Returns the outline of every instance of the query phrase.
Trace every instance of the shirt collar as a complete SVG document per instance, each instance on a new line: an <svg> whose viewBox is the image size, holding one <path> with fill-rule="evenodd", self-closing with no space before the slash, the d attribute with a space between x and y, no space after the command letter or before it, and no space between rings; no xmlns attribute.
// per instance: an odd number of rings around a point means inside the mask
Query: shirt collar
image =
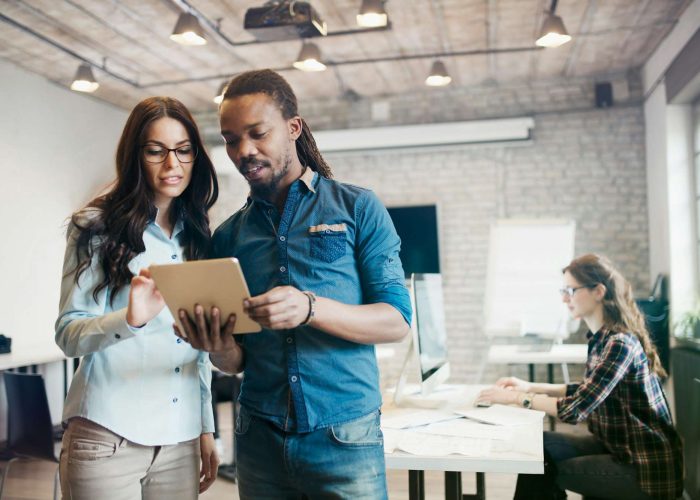
<svg viewBox="0 0 700 500"><path fill-rule="evenodd" d="M604 326L594 333L589 330L586 335L587 340L590 342L596 342L609 330Z"/></svg>
<svg viewBox="0 0 700 500"><path fill-rule="evenodd" d="M306 186L308 190L314 193L316 192L314 186L314 181L316 176L316 172L314 172L311 168L307 166L299 179Z"/></svg>
<svg viewBox="0 0 700 500"><path fill-rule="evenodd" d="M308 167L304 167L304 170L302 174L297 180L302 182L302 183L310 192L316 193L314 185L316 178L316 173L312 169ZM252 191L249 191L247 197L248 203L254 202L261 202L265 204L269 204L270 203L260 199L253 196Z"/></svg>
<svg viewBox="0 0 700 500"><path fill-rule="evenodd" d="M182 216L178 216L175 225L174 225L171 238L173 238L177 235L184 230L184 222ZM153 214L149 219L149 223L160 227L156 222L159 211L158 207L154 207Z"/></svg>

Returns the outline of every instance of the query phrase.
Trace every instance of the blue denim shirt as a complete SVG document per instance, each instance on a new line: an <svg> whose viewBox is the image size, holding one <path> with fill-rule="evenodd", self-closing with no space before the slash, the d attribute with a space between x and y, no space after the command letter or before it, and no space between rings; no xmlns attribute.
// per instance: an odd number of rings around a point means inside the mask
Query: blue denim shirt
<svg viewBox="0 0 700 500"><path fill-rule="evenodd" d="M249 198L245 206L220 226L213 236L213 257L238 257L253 297L278 286L289 285L350 305L385 303L395 306L409 325L411 320L410 301L399 256L400 242L386 209L371 191L325 178L307 168L303 176L291 185L283 212L279 214L274 205L262 200ZM264 329L259 333L240 336L245 353L245 375L239 400L248 410L287 431L306 432L355 419L381 407L376 358L374 346L355 343L328 334L308 326L276 331Z"/></svg>

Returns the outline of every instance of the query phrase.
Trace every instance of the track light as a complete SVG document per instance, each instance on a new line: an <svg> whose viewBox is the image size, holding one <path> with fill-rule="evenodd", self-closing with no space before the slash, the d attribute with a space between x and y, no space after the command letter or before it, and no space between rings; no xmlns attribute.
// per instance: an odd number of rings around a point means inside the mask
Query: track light
<svg viewBox="0 0 700 500"><path fill-rule="evenodd" d="M217 94L213 99L213 102L217 104L218 106L223 100L224 94L228 81L224 81L219 87Z"/></svg>
<svg viewBox="0 0 700 500"><path fill-rule="evenodd" d="M560 16L555 15L557 0L553 0L551 6L550 10L547 14L540 31L540 35L535 42L537 46L552 48L558 47L570 41L572 38L568 33Z"/></svg>
<svg viewBox="0 0 700 500"><path fill-rule="evenodd" d="M96 91L99 85L95 78L90 65L86 63L82 63L79 67L70 88L75 91L92 93L92 92Z"/></svg>
<svg viewBox="0 0 700 500"><path fill-rule="evenodd" d="M310 72L318 72L326 70L326 65L321 62L321 55L319 47L315 44L310 42L304 42L297 59L293 64L294 67L300 70Z"/></svg>
<svg viewBox="0 0 700 500"><path fill-rule="evenodd" d="M384 6L384 2L381 0L363 0L361 6L360 10L356 17L358 26L373 28L371 27L385 27L388 23L388 16Z"/></svg>
<svg viewBox="0 0 700 500"><path fill-rule="evenodd" d="M435 60L432 65L429 76L425 79L425 84L429 86L446 86L451 82L451 78L448 73L445 64L439 60Z"/></svg>
<svg viewBox="0 0 700 500"><path fill-rule="evenodd" d="M196 17L192 14L184 12L180 14L172 34L169 36L172 40L183 45L203 45L207 43L204 34L203 30Z"/></svg>

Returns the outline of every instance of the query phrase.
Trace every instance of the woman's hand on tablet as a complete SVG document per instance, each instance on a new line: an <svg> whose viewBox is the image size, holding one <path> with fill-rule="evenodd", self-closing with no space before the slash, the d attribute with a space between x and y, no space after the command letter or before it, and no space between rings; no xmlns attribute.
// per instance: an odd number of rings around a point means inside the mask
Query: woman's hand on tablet
<svg viewBox="0 0 700 500"><path fill-rule="evenodd" d="M158 290L148 270L142 269L138 276L132 277L129 295L129 300L127 308L126 320L129 325L133 327L142 327L158 315L165 305L164 299Z"/></svg>

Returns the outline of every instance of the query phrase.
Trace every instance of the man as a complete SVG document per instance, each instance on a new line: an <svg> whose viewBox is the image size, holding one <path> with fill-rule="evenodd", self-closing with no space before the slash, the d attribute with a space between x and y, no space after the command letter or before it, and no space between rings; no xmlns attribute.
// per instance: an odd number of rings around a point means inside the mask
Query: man
<svg viewBox="0 0 700 500"><path fill-rule="evenodd" d="M241 412L236 428L240 498L326 498L379 499L387 497L382 435L379 426L380 397L374 344L401 340L409 330L411 310L399 253L400 241L385 209L371 191L331 180L331 171L319 153L306 123L298 115L296 98L287 81L271 70L244 72L229 83L220 108L220 124L228 155L251 187L247 204L218 228L213 239L213 258L238 257L253 296L244 305L246 313L263 327L262 332L232 340L233 316L220 328L219 310L213 309L211 326L206 324L201 306L195 306L194 322L181 313L186 332L179 333L195 347L209 351L212 362L222 370L234 373L246 369L240 397Z"/></svg>

